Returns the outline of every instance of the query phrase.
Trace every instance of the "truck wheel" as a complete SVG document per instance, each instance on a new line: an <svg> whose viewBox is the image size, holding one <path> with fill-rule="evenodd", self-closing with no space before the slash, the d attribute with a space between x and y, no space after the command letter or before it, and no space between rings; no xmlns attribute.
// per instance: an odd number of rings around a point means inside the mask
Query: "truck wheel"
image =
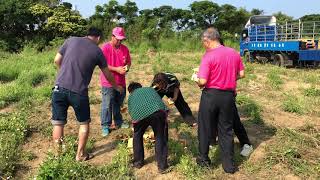
<svg viewBox="0 0 320 180"><path fill-rule="evenodd" d="M284 58L282 54L277 54L274 56L273 63L273 64L279 66L280 67L284 67L285 66L285 62Z"/></svg>

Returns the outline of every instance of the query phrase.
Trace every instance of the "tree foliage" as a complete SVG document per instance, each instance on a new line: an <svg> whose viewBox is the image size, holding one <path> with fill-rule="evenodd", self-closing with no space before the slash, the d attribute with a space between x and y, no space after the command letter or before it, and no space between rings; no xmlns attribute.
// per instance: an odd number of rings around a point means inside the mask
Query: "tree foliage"
<svg viewBox="0 0 320 180"><path fill-rule="evenodd" d="M136 3L132 0L127 0L124 4L120 4L115 0L106 1L107 3L96 6L94 14L86 20L76 11L72 9L72 4L58 0L2 0L0 3L0 49L15 51L19 50L24 44L32 42L39 45L37 49L41 49L56 37L81 36L88 25L97 27L103 30L105 35L109 35L113 27L118 26L124 27L129 38L130 43L139 43L142 41L150 41L152 46L156 46L156 42L163 38L171 38L177 36L184 37L184 34L198 36L200 33L189 33L199 31L210 26L214 26L218 28L224 36L230 38L235 33L241 32L243 26L251 15L264 15L264 10L254 8L250 12L243 8L237 8L229 4L220 5L211 1L195 1L190 4L188 9L181 9L166 5L150 9L139 10ZM293 18L281 12L272 14L277 17L278 24L293 20ZM320 14L312 14L301 17L302 20L320 21Z"/></svg>

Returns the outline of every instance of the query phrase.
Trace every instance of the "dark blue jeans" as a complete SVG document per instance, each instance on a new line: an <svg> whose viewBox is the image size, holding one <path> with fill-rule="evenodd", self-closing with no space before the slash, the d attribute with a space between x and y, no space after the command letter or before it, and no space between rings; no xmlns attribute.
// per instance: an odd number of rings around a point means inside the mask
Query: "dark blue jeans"
<svg viewBox="0 0 320 180"><path fill-rule="evenodd" d="M53 89L52 98L52 124L55 125L65 125L67 122L67 111L70 105L71 106L72 106L74 110L77 120L80 124L86 124L90 122L90 111L89 100L88 96L84 96L76 93L64 88L60 87L56 87Z"/></svg>
<svg viewBox="0 0 320 180"><path fill-rule="evenodd" d="M102 93L101 115L101 125L110 127L112 123L112 114L115 122L116 127L117 126L121 126L123 122L123 119L120 110L126 96L126 92L124 87L124 92L121 94L113 88L111 86L110 88L106 87L102 87L101 93Z"/></svg>

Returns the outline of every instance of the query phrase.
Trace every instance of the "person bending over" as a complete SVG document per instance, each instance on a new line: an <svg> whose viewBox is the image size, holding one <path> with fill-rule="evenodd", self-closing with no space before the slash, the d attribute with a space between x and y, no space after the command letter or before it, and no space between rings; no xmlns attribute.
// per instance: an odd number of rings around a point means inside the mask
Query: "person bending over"
<svg viewBox="0 0 320 180"><path fill-rule="evenodd" d="M167 73L159 73L155 75L152 83L152 87L154 87L157 91L161 98L166 95L167 97L171 99L181 115L184 121L188 124L193 127L197 125L197 121L195 119L189 106L185 101L180 89L180 83L176 76L173 74L169 73L165 72Z"/></svg>
<svg viewBox="0 0 320 180"><path fill-rule="evenodd" d="M133 82L128 85L128 91L130 94L128 100L128 110L129 114L132 118L134 131L133 140L133 166L137 168L141 168L144 164L144 155L143 136L148 126L152 127L155 137L155 153L159 172L163 174L168 167L167 159L168 153L168 135L167 112L167 108L160 97L154 89L150 87L142 87L140 83Z"/></svg>

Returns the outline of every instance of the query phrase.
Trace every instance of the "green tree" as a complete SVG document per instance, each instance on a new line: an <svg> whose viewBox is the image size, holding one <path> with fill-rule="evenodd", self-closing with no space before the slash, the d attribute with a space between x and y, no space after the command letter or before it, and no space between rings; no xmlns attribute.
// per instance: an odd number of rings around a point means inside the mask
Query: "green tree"
<svg viewBox="0 0 320 180"><path fill-rule="evenodd" d="M33 24L35 19L31 13L28 8L37 1L33 0L26 0L22 1L18 0L1 0L0 3L0 40L6 43L5 50L13 51L17 51L23 46L24 40L29 38L33 34L34 28Z"/></svg>
<svg viewBox="0 0 320 180"><path fill-rule="evenodd" d="M293 17L287 15L279 11L279 12L273 14L273 16L275 16L277 20L277 24L283 24L285 23L293 20Z"/></svg>
<svg viewBox="0 0 320 180"><path fill-rule="evenodd" d="M195 24L197 28L199 28L203 29L214 24L217 18L220 11L220 6L216 3L209 1L194 1L190 6L193 17L194 24Z"/></svg>
<svg viewBox="0 0 320 180"><path fill-rule="evenodd" d="M250 13L252 14L250 15L263 15L264 14L264 10L253 8Z"/></svg>
<svg viewBox="0 0 320 180"><path fill-rule="evenodd" d="M298 18L303 21L320 21L320 14L311 14L309 15L302 16L301 18Z"/></svg>
<svg viewBox="0 0 320 180"><path fill-rule="evenodd" d="M129 25L134 23L135 19L138 15L137 16L138 10L138 8L135 2L128 0L127 0L125 4L124 5L119 7L120 17L121 15L121 22L122 20L124 24Z"/></svg>
<svg viewBox="0 0 320 180"><path fill-rule="evenodd" d="M38 48L41 49L50 41L56 37L60 37L77 36L83 35L86 27L86 20L82 18L78 11L72 10L72 5L69 3L61 3L63 4L51 7L43 4L36 4L29 9L35 18L36 16L37 24L37 33L35 39L37 41L39 41L40 45Z"/></svg>

